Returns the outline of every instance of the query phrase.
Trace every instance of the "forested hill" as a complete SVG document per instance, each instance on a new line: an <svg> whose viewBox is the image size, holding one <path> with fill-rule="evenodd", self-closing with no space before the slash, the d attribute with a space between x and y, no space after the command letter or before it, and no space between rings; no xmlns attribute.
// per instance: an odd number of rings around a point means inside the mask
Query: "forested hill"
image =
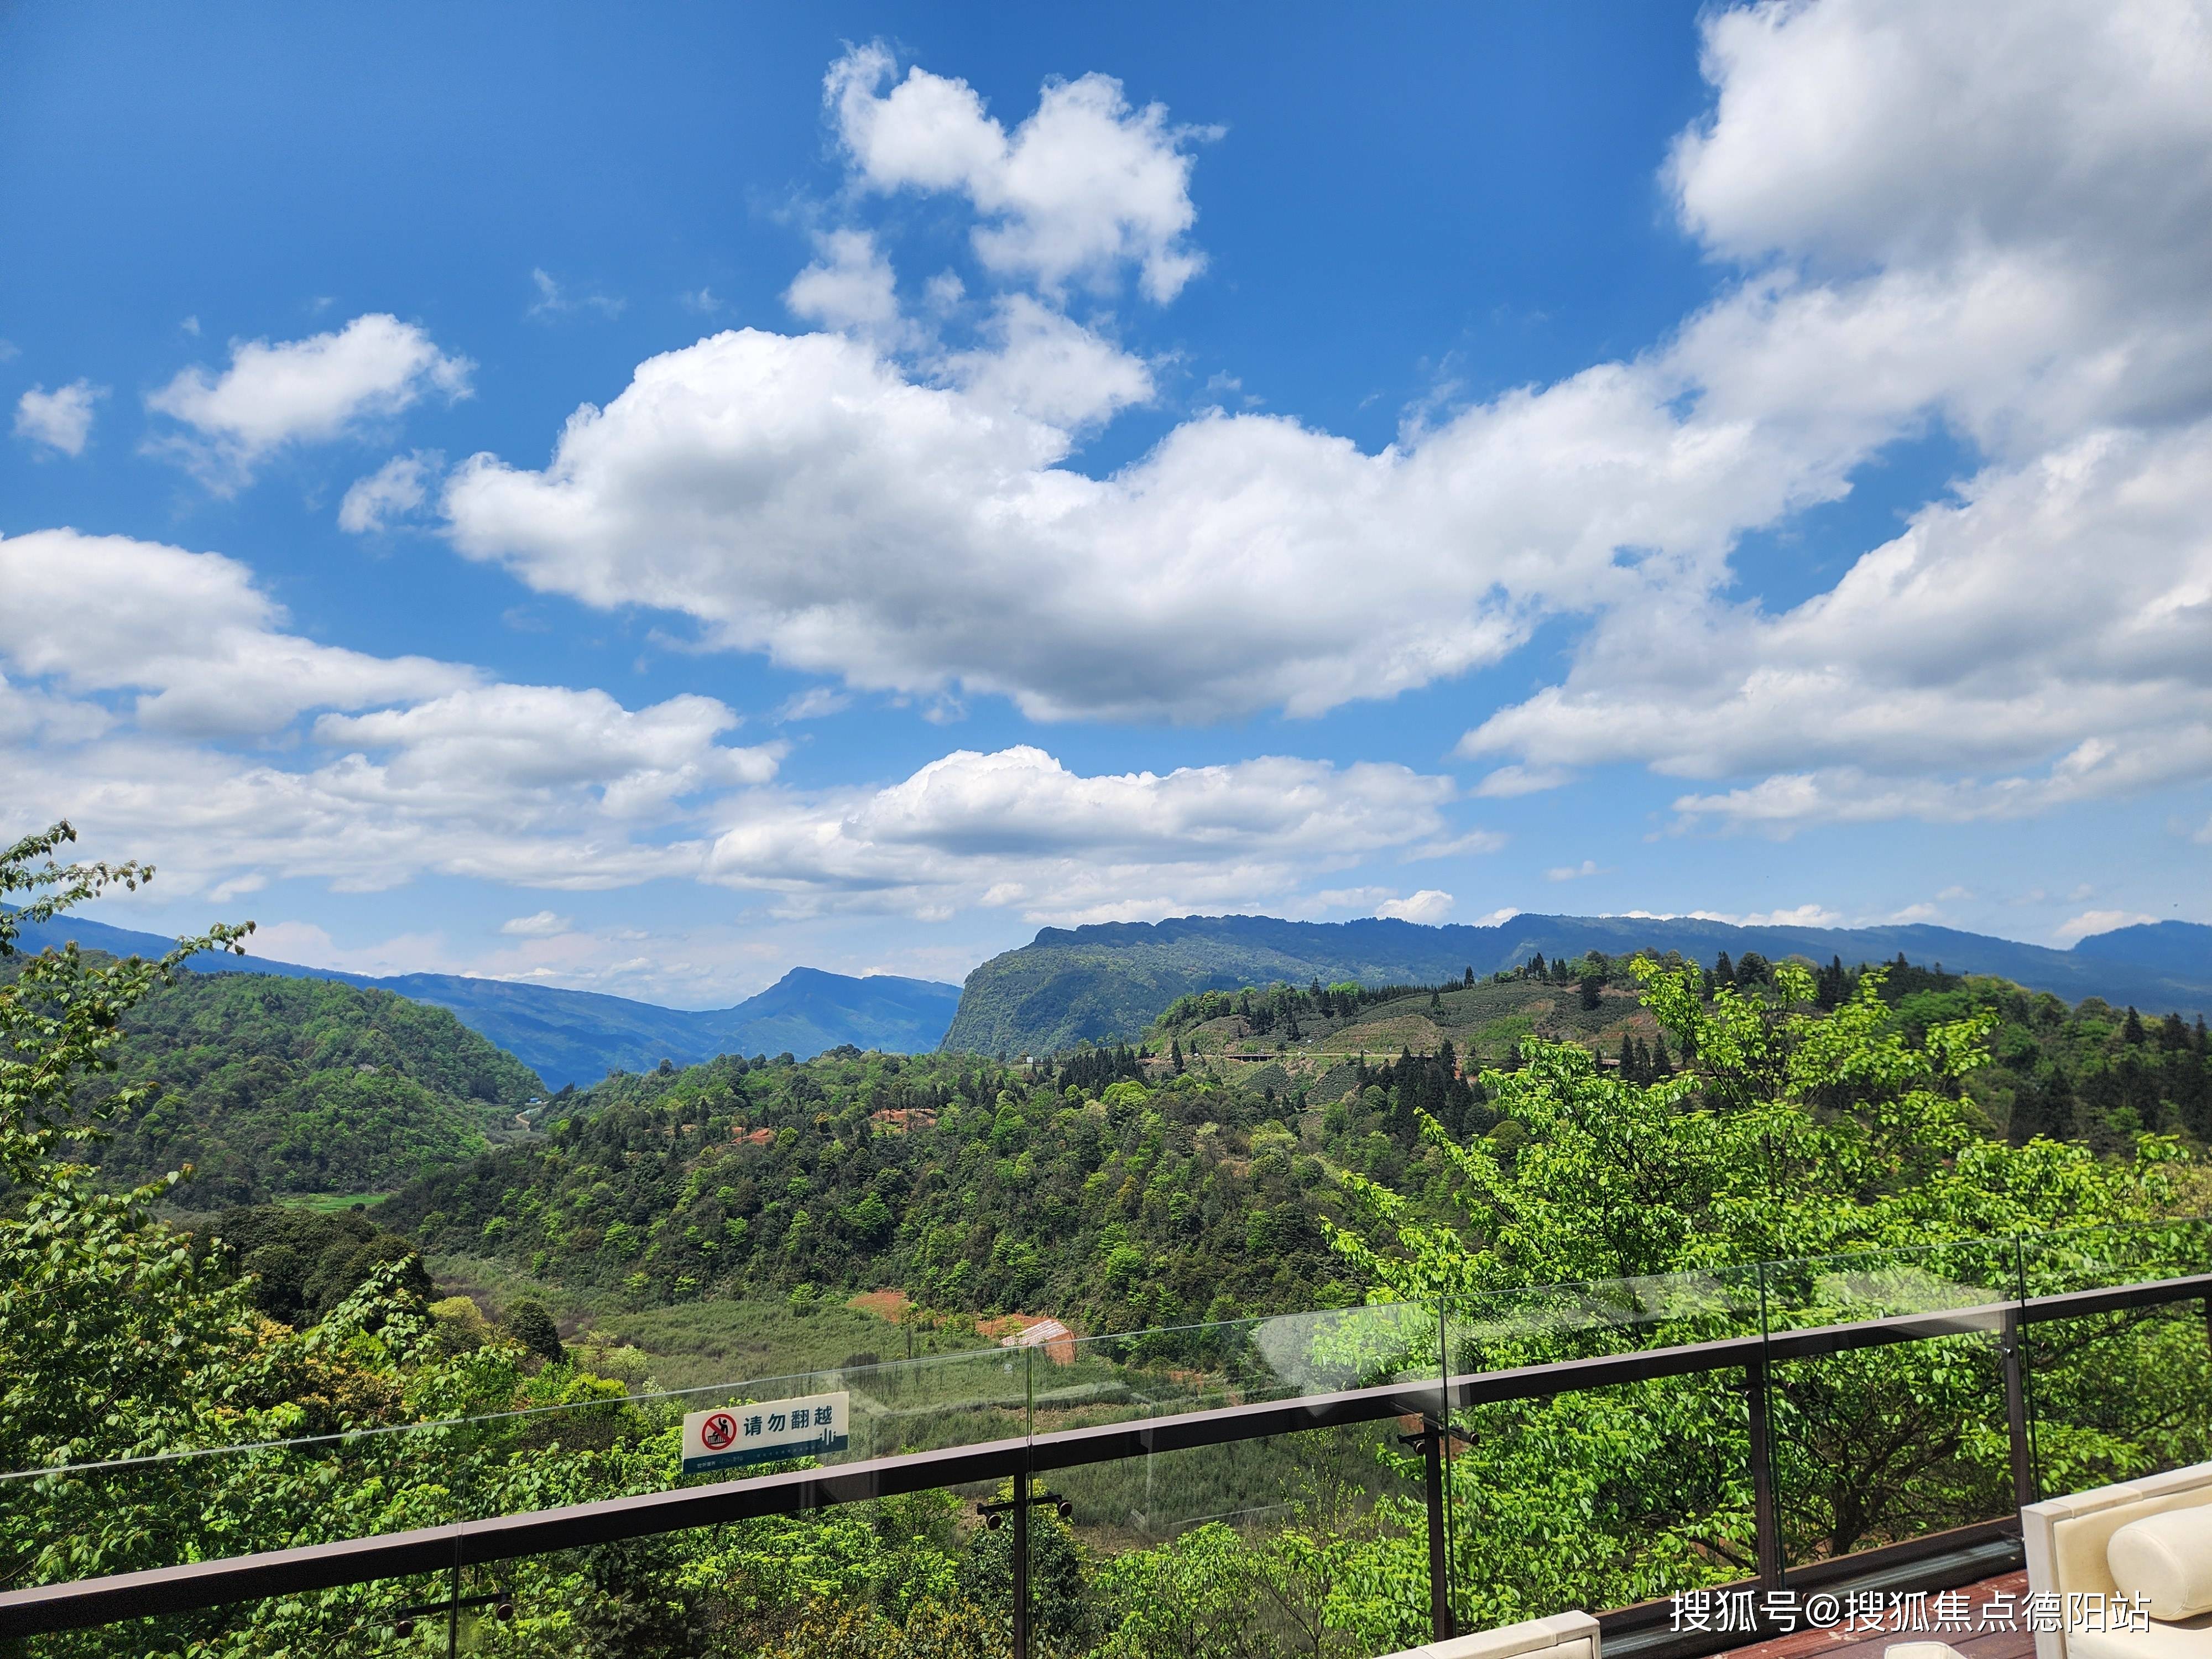
<svg viewBox="0 0 2212 1659"><path fill-rule="evenodd" d="M1435 983L1471 969L1482 978L1534 957L1575 958L1593 949L1617 956L1647 949L1711 963L1720 951L1856 963L1897 957L1997 976L2074 1001L2093 996L2159 1012L2212 1013L2212 927L2178 922L2124 930L2125 945L2087 939L2069 952L1946 928L1917 926L1848 929L1738 925L1680 918L1585 917L1519 915L1498 926L1426 927L1380 918L1326 925L1254 916L1198 917L1041 931L1031 944L988 960L969 975L944 1047L951 1050L1018 1056L1134 1036L1178 997L1205 989L1285 982Z"/></svg>
<svg viewBox="0 0 2212 1659"><path fill-rule="evenodd" d="M801 1059L845 1044L897 1052L922 1052L936 1048L958 1004L959 988L939 982L886 975L856 978L798 967L772 987L728 1009L676 1010L613 996L517 981L446 975L416 974L380 978L210 951L191 960L195 971L252 973L331 981L383 989L451 1010L470 1028L514 1054L553 1087L593 1083L614 1071L648 1071L665 1058L685 1066L726 1053L792 1054ZM73 917L22 927L22 945L33 951L73 939L88 949L157 957L172 944L163 937Z"/></svg>
<svg viewBox="0 0 2212 1659"><path fill-rule="evenodd" d="M386 1191L429 1167L454 1163L518 1132L517 1113L543 1090L531 1069L463 1025L451 1012L380 991L319 980L243 974L190 975L147 997L126 1018L119 1081L161 1085L153 1099L82 1154L115 1185L134 1185L191 1163L196 1177L176 1194L188 1208L208 1209L279 1195Z"/></svg>
<svg viewBox="0 0 2212 1659"><path fill-rule="evenodd" d="M560 1098L546 1136L425 1176L377 1212L445 1259L488 1255L573 1297L622 1297L635 1306L725 1298L794 1301L891 1287L935 1310L1058 1315L1089 1332L1327 1305L1364 1290L1325 1243L1322 1220L1340 1215L1340 1173L1352 1170L1428 1206L1446 1174L1438 1150L1419 1138L1419 1111L1510 1165L1528 1132L1487 1093L1480 1067L1516 1068L1531 1038L1595 1048L1609 1073L1644 1083L1678 1067L1623 958L1549 962L1495 979L1369 992L1346 984L1203 993L1180 1000L1137 1048L1081 1049L1041 1064L1006 1066L967 1055L895 1056L840 1050L798 1065L727 1059L685 1071L618 1077ZM1898 1036L1916 1045L1932 1024L1989 1011L1992 1060L1965 1080L1981 1127L2014 1144L2044 1134L2125 1155L2146 1129L2201 1146L2212 1133L2212 1060L2203 1024L2031 994L1997 980L1892 965L1881 988ZM1854 995L1858 976L1832 959L1817 980L1823 1008ZM1773 971L1753 953L1729 969L1745 994L1771 995Z"/></svg>

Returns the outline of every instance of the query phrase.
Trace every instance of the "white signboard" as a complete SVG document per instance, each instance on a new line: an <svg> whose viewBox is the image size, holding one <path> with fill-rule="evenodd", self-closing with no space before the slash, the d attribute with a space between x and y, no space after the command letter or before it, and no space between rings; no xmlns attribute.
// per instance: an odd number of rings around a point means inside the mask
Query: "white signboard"
<svg viewBox="0 0 2212 1659"><path fill-rule="evenodd" d="M684 1422L682 1473L688 1474L840 1452L848 1446L850 1393L842 1392L716 1408L689 1413Z"/></svg>

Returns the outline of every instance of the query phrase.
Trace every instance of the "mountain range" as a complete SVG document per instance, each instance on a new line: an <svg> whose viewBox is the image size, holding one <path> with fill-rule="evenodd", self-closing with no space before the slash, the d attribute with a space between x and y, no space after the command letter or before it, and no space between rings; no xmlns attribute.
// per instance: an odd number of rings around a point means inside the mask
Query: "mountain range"
<svg viewBox="0 0 2212 1659"><path fill-rule="evenodd" d="M793 969L777 983L730 1008L699 1011L672 1009L614 996L513 981L436 974L370 976L246 956L209 952L189 960L195 971L251 973L333 980L382 990L450 1010L463 1024L524 1062L551 1088L593 1084L613 1070L646 1072L666 1059L681 1067L729 1053L814 1055L844 1044L901 1053L936 1048L959 1002L960 988L939 982L887 975L854 978L804 967ZM73 938L83 947L123 955L159 956L173 944L167 938L71 916L52 923L23 925L21 944L33 951Z"/></svg>
<svg viewBox="0 0 2212 1659"><path fill-rule="evenodd" d="M2154 1013L2212 1014L2212 926L2176 921L2137 925L2087 937L2067 951L1929 925L1844 928L1744 926L1697 919L1520 915L1492 926L1426 926L1380 918L1328 924L1237 915L1042 929L1030 944L987 960L960 986L886 975L854 978L800 967L746 1001L720 1010L676 1010L610 995L519 981L436 974L374 977L252 957L204 955L194 969L339 980L452 1010L462 1023L532 1067L550 1088L593 1083L611 1071L698 1063L726 1053L812 1055L844 1045L910 1054L939 1048L1018 1056L1137 1035L1178 995L1274 981L1422 984L1509 969L1537 954L1572 958L1589 951L1676 951L1709 965L1720 951L1841 959L1849 965L1894 958L2002 976L2074 1002L2092 995ZM65 924L26 925L21 943L33 951L66 938L113 954L158 955L170 945L163 937L72 917Z"/></svg>
<svg viewBox="0 0 2212 1659"><path fill-rule="evenodd" d="M1595 917L1520 914L1494 926L1425 926L1383 918L1324 924L1237 915L1042 929L1031 944L992 958L970 973L945 1046L978 1053L1041 1054L1136 1034L1178 995L1274 981L1432 984L1473 969L1480 977L1527 962L1534 954L1573 958L1589 951L1674 951L1711 966L1720 951L1841 960L1849 966L1905 956L1915 963L1999 975L2074 1002L2092 995L2151 1012L2212 1013L2212 926L2174 921L2135 926L2086 939L2067 951L1928 925L1844 928L1746 926L1686 918Z"/></svg>

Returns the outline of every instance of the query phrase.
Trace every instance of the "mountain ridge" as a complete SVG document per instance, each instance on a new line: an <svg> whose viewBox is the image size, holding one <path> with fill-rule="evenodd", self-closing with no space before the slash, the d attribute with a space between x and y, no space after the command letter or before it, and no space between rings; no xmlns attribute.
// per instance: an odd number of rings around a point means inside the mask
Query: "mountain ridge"
<svg viewBox="0 0 2212 1659"><path fill-rule="evenodd" d="M2212 1012L2212 926L2171 921L2114 931L2144 937L2150 963L2136 961L2127 943L2099 944L2111 935L2092 935L2068 951L1922 923L1844 929L1792 925L1746 925L1685 917L1573 916L1519 913L1497 924L1431 926L1377 917L1324 924L1261 916L1186 916L1151 923L1116 922L1040 930L1030 944L992 958L970 973L943 1047L982 1053L1040 1053L1133 1036L1180 994L1275 981L1432 983L1471 969L1484 977L1543 953L1547 957L1673 950L1709 963L1719 951L1844 959L1848 966L1905 956L1923 965L1939 961L1954 971L1994 974L2075 1002L2089 996L2192 1016Z"/></svg>
<svg viewBox="0 0 2212 1659"><path fill-rule="evenodd" d="M204 952L186 961L194 972L234 972L328 980L385 991L451 1011L466 1026L531 1066L550 1088L595 1083L611 1071L649 1071L665 1059L681 1066L702 1063L723 1053L791 1053L801 1060L843 1045L909 1053L935 1049L957 1006L959 987L887 975L855 978L805 967L794 968L774 985L726 1009L678 1010L611 995L507 980L434 974L378 976L295 964L251 955ZM22 926L21 946L33 951L67 940L116 955L161 956L174 943L166 937L74 917Z"/></svg>

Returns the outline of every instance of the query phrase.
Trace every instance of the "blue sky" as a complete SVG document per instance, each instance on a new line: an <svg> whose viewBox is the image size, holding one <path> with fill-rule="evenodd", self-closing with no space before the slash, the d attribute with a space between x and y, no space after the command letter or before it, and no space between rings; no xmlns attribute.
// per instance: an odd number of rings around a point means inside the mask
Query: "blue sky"
<svg viewBox="0 0 2212 1659"><path fill-rule="evenodd" d="M91 855L151 857L162 878L109 919L173 930L252 915L267 953L362 969L489 972L701 1006L746 995L795 963L952 977L1045 924L1224 910L1471 921L1515 909L1932 921L2051 943L2139 918L2204 919L2212 814L2212 134L2203 9L2175 3L1987 10L1817 0L1784 9L1399 9L1385 18L1124 6L1092 17L943 8L116 11L16 9L0 25L0 396L14 410L0 459L0 833L71 817Z"/></svg>

